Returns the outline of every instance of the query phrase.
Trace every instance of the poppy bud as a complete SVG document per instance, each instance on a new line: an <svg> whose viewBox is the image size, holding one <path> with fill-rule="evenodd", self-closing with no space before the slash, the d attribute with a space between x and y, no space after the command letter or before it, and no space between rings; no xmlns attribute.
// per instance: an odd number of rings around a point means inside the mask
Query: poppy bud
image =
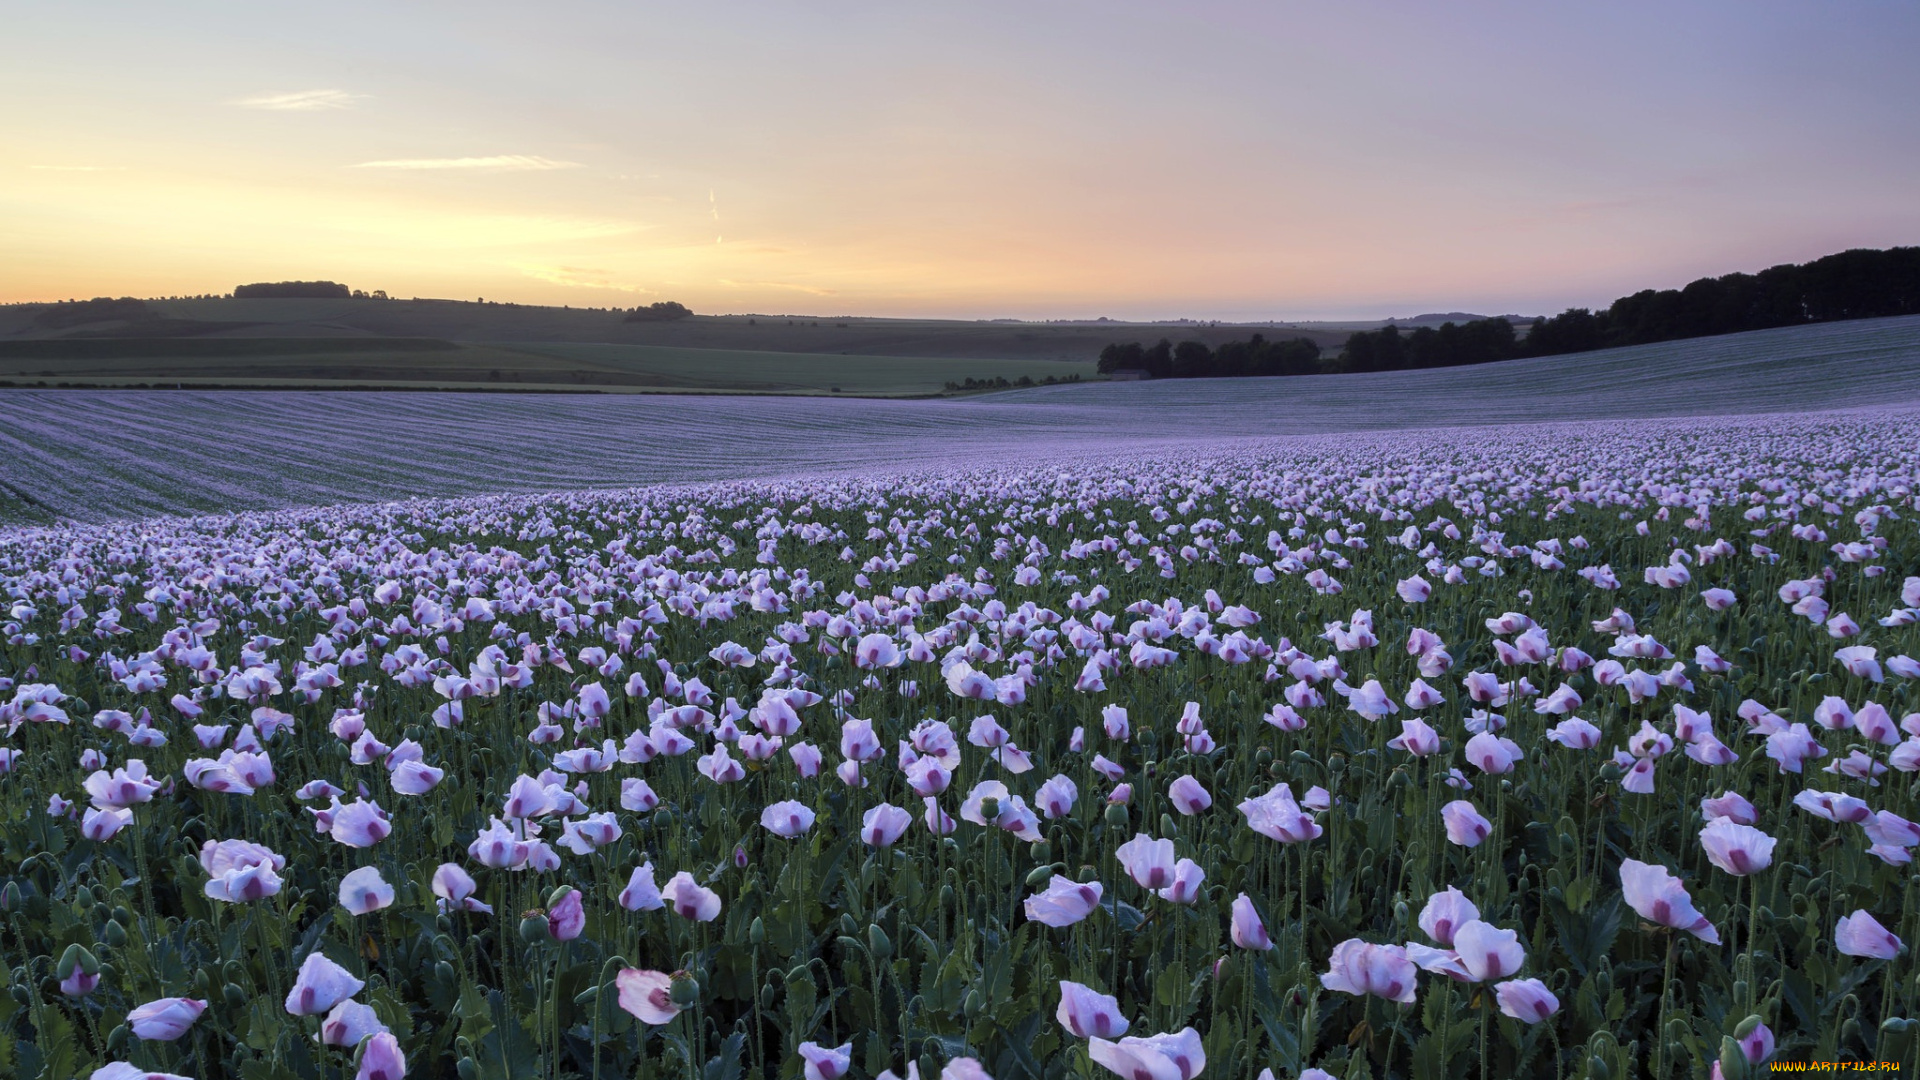
<svg viewBox="0 0 1920 1080"><path fill-rule="evenodd" d="M458 987L458 974L451 964L445 961L441 961L435 964L435 979L443 985Z"/></svg>
<svg viewBox="0 0 1920 1080"><path fill-rule="evenodd" d="M748 864L748 857L743 846L737 844L733 854L733 862L736 868L745 869Z"/></svg>
<svg viewBox="0 0 1920 1080"><path fill-rule="evenodd" d="M236 984L228 983L223 987L222 996L226 1007L233 1012L246 1008L250 1000L249 994Z"/></svg>
<svg viewBox="0 0 1920 1080"><path fill-rule="evenodd" d="M403 732L404 737L415 742L423 742L427 737L426 730L417 724L413 725L409 725Z"/></svg>
<svg viewBox="0 0 1920 1080"><path fill-rule="evenodd" d="M1748 1063L1739 1042L1731 1036L1725 1036L1722 1040L1718 1063L1721 1077L1725 1080L1746 1080L1748 1069Z"/></svg>
<svg viewBox="0 0 1920 1080"><path fill-rule="evenodd" d="M766 930L762 917L756 916L750 925L749 934L749 942L756 947L764 944L766 939Z"/></svg>
<svg viewBox="0 0 1920 1080"><path fill-rule="evenodd" d="M10 881L0 888L0 910L9 911L17 910L21 905L22 899L21 890L17 882Z"/></svg>
<svg viewBox="0 0 1920 1080"><path fill-rule="evenodd" d="M133 919L132 913L123 905L116 905L112 910L110 916L113 922L117 923L124 927L130 925Z"/></svg>
<svg viewBox="0 0 1920 1080"><path fill-rule="evenodd" d="M1282 779L1287 775L1287 771L1283 764L1277 761L1267 765L1266 770L1269 777L1276 780Z"/></svg>
<svg viewBox="0 0 1920 1080"><path fill-rule="evenodd" d="M1177 833L1177 829L1173 819L1170 814L1163 812L1160 821L1160 830L1163 835L1173 835Z"/></svg>
<svg viewBox="0 0 1920 1080"><path fill-rule="evenodd" d="M890 940L884 929L877 924L873 924L868 926L868 947L870 952L876 959L883 962L892 956L892 948Z"/></svg>
<svg viewBox="0 0 1920 1080"><path fill-rule="evenodd" d="M559 905L573 889L573 886L561 885L551 891L546 902L546 907L551 908Z"/></svg>
<svg viewBox="0 0 1920 1080"><path fill-rule="evenodd" d="M1025 883L1029 888L1037 888L1045 884L1056 873L1054 864L1049 864L1036 867L1026 876Z"/></svg>
<svg viewBox="0 0 1920 1080"><path fill-rule="evenodd" d="M700 992L700 984L687 972L683 970L672 973L669 986L669 997L673 1003L683 1009L688 1008L698 1001Z"/></svg>
<svg viewBox="0 0 1920 1080"><path fill-rule="evenodd" d="M536 909L525 914L519 926L519 935L523 942L532 945L547 943L553 940L550 927L544 913Z"/></svg>
<svg viewBox="0 0 1920 1080"><path fill-rule="evenodd" d="M103 932L103 941L109 946L115 948L124 947L128 940L126 930L120 923L109 920Z"/></svg>
<svg viewBox="0 0 1920 1080"><path fill-rule="evenodd" d="M89 912L95 905L96 899L90 889L79 889L76 894L74 900L74 906L83 912Z"/></svg>
<svg viewBox="0 0 1920 1080"><path fill-rule="evenodd" d="M1611 1080L1611 1070L1605 1059L1598 1055L1592 1055L1589 1060L1588 1073L1590 1080Z"/></svg>
<svg viewBox="0 0 1920 1080"><path fill-rule="evenodd" d="M982 1010L984 1005L983 998L977 988L968 991L963 1002L963 1014L970 1019L976 1017Z"/></svg>
<svg viewBox="0 0 1920 1080"><path fill-rule="evenodd" d="M470 1057L461 1057L456 1063L456 1071L461 1080L477 1080L480 1074L479 1068L476 1061Z"/></svg>
<svg viewBox="0 0 1920 1080"><path fill-rule="evenodd" d="M99 962L88 950L77 944L71 944L63 953L56 967L56 974L62 980L68 979L76 969L87 975L97 975L99 971Z"/></svg>
<svg viewBox="0 0 1920 1080"><path fill-rule="evenodd" d="M106 1047L110 1055L120 1056L124 1054L126 1046L131 1034L130 1028L124 1023L114 1028L110 1033L107 1039Z"/></svg>

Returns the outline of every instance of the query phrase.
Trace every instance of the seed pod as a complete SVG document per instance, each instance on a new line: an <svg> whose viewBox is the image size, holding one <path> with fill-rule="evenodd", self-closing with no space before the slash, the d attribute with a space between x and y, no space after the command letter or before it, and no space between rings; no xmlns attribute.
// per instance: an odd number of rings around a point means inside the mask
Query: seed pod
<svg viewBox="0 0 1920 1080"><path fill-rule="evenodd" d="M553 940L550 925L544 914L536 911L528 913L521 921L518 930L520 938L529 945L549 943Z"/></svg>
<svg viewBox="0 0 1920 1080"><path fill-rule="evenodd" d="M1272 749L1264 746L1256 751L1254 758L1256 767L1264 769L1273 763L1275 759Z"/></svg>
<svg viewBox="0 0 1920 1080"><path fill-rule="evenodd" d="M672 973L669 989L669 996L673 1003L683 1009L690 1007L700 999L700 984L687 972L682 970Z"/></svg>
<svg viewBox="0 0 1920 1080"><path fill-rule="evenodd" d="M1109 827L1118 830L1124 830L1128 823L1127 808L1122 804L1109 804L1104 813L1106 822Z"/></svg>
<svg viewBox="0 0 1920 1080"><path fill-rule="evenodd" d="M1053 862L1051 844L1043 840L1033 844L1031 851L1036 862L1047 863Z"/></svg>

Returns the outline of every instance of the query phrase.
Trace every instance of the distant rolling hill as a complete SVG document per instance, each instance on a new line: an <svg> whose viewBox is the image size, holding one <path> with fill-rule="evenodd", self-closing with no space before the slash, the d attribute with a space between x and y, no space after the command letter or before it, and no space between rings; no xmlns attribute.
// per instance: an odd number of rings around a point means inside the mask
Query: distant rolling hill
<svg viewBox="0 0 1920 1080"><path fill-rule="evenodd" d="M1200 448L1245 438L1475 425L1773 413L1869 406L1920 407L1920 316L1818 325L1464 368L1357 375L1086 384L942 401L876 401L749 397L641 397L481 394L0 391L10 423L0 426L0 517L16 521L82 520L505 491L540 491L993 459L1013 454L1041 457L1174 441Z"/></svg>

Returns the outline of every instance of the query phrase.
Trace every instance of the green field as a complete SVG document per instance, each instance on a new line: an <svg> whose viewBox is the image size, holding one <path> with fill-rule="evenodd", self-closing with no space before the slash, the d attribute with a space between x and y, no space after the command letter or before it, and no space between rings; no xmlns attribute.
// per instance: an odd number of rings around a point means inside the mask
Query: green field
<svg viewBox="0 0 1920 1080"><path fill-rule="evenodd" d="M505 344L505 348L571 362L585 368L606 369L658 380L661 388L701 389L812 394L839 392L863 396L908 396L941 393L946 383L1003 378L1013 383L1024 377L1039 383L1050 377L1063 381L1076 374L1085 381L1096 377L1095 363L1082 361L846 355L606 344L525 342Z"/></svg>
<svg viewBox="0 0 1920 1080"><path fill-rule="evenodd" d="M477 344L424 339L223 337L219 338L74 338L0 341L0 385L114 387L168 385L211 387L376 386L391 388L489 389L677 393L837 394L880 397L938 395L947 383L1004 378L1010 383L1096 377L1093 362L876 356L548 342Z"/></svg>

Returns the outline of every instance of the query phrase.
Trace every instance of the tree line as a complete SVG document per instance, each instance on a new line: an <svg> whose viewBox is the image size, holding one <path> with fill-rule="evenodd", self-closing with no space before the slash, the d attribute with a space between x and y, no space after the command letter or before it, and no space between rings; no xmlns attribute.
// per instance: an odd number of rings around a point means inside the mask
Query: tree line
<svg viewBox="0 0 1920 1080"><path fill-rule="evenodd" d="M1311 340L1268 341L1256 333L1249 342L1228 342L1213 349L1198 341L1109 344L1100 354L1098 370L1103 374L1136 370L1155 378L1174 378L1364 372L1459 366L1526 357L1555 355L1821 322L1920 314L1920 246L1885 249L1853 249L1801 264L1782 264L1754 274L1738 273L1699 279L1680 289L1645 290L1617 299L1606 309L1571 308L1557 316L1534 319L1523 337L1507 319L1493 318L1403 330L1397 326L1351 334L1341 353L1324 358Z"/></svg>
<svg viewBox="0 0 1920 1080"><path fill-rule="evenodd" d="M1617 299L1607 309L1572 308L1554 317L1535 319L1523 339L1505 319L1489 319L1402 332L1398 327L1352 334L1333 370L1374 371L1440 367L1579 352L1821 322L1920 314L1920 246L1882 250L1854 249L1801 264L1782 264L1754 274L1738 273L1697 280L1680 289L1645 290Z"/></svg>
<svg viewBox="0 0 1920 1080"><path fill-rule="evenodd" d="M1150 347L1137 342L1108 344L1100 354L1097 371L1110 375L1117 371L1142 371L1154 379L1290 375L1319 372L1320 346L1305 337L1273 342L1256 333L1249 341L1224 342L1216 350L1199 341L1184 341L1176 345L1165 339Z"/></svg>

